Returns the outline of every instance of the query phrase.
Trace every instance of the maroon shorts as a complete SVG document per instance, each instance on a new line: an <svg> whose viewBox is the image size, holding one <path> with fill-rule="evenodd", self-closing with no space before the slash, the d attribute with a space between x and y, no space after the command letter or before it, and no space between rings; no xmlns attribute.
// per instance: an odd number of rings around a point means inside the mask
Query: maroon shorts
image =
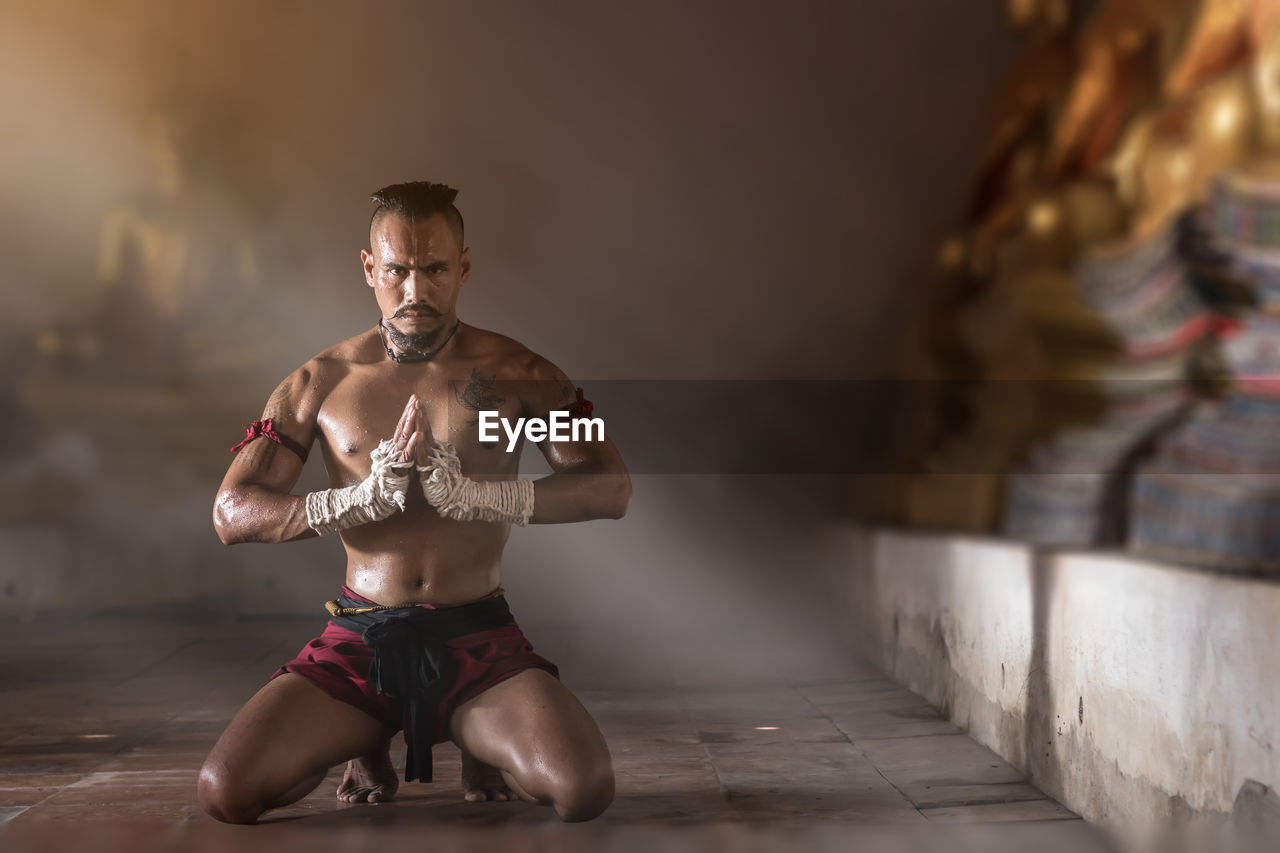
<svg viewBox="0 0 1280 853"><path fill-rule="evenodd" d="M558 678L557 666L536 654L516 623L447 640L445 646L453 665L435 721L432 745L450 740L449 720L456 708L489 688L526 669L541 669ZM362 642L360 634L338 626L331 621L320 636L308 643L295 658L278 669L270 679L289 672L302 676L334 698L358 708L393 730L401 728L404 722L400 703L378 692L367 678L374 651ZM355 600L377 604L356 594L344 585L343 593Z"/></svg>

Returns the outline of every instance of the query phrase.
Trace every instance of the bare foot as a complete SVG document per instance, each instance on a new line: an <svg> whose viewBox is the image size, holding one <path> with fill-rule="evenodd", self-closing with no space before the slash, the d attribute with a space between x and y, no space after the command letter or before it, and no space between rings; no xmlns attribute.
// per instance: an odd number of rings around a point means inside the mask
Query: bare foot
<svg viewBox="0 0 1280 853"><path fill-rule="evenodd" d="M350 803L366 803L377 804L391 801L398 789L398 776L391 762L388 749L349 761L342 781L337 790L337 797L339 801Z"/></svg>
<svg viewBox="0 0 1280 853"><path fill-rule="evenodd" d="M517 798L504 781L499 770L476 759L463 750L461 780L464 791L464 799L469 802L500 801L516 800Z"/></svg>

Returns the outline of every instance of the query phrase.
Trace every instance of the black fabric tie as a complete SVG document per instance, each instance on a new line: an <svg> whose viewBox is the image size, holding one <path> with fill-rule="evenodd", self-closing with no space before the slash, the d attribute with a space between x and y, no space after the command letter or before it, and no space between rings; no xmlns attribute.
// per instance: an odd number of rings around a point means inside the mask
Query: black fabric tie
<svg viewBox="0 0 1280 853"><path fill-rule="evenodd" d="M510 624L513 620L504 596L497 596L466 605L433 609L412 605L386 610L332 617L331 621L343 628L361 633L362 641L374 651L368 678L378 692L403 702L407 751L405 781L432 781L431 751L434 714L438 712L452 669L445 645L446 640ZM368 604L343 595L338 600L342 608L359 608Z"/></svg>

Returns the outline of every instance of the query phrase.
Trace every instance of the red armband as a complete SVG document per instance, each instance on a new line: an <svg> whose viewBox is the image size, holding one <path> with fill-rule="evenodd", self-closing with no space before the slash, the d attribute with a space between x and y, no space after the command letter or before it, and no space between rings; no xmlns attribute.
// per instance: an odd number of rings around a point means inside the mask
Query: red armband
<svg viewBox="0 0 1280 853"><path fill-rule="evenodd" d="M568 411L570 415L576 418L590 418L594 410L594 404L589 400L584 397L583 388L579 387L575 389L577 400L568 407Z"/></svg>
<svg viewBox="0 0 1280 853"><path fill-rule="evenodd" d="M250 427L245 427L246 437L229 451L235 454L250 442L258 437L264 437L294 452L305 463L309 453L308 449L295 440L276 431L271 417L264 420L255 420Z"/></svg>

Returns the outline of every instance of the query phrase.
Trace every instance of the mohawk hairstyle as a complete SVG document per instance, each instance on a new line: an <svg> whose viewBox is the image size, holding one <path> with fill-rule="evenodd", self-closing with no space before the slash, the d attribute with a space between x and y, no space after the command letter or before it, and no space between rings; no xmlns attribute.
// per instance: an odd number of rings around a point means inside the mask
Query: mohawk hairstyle
<svg viewBox="0 0 1280 853"><path fill-rule="evenodd" d="M464 247L464 221L454 202L459 191L444 184L419 181L394 184L381 188L371 195L370 200L377 205L371 218L370 227L371 232L386 217L393 214L410 222L420 219L425 219L437 214L443 214L455 234L460 252Z"/></svg>

